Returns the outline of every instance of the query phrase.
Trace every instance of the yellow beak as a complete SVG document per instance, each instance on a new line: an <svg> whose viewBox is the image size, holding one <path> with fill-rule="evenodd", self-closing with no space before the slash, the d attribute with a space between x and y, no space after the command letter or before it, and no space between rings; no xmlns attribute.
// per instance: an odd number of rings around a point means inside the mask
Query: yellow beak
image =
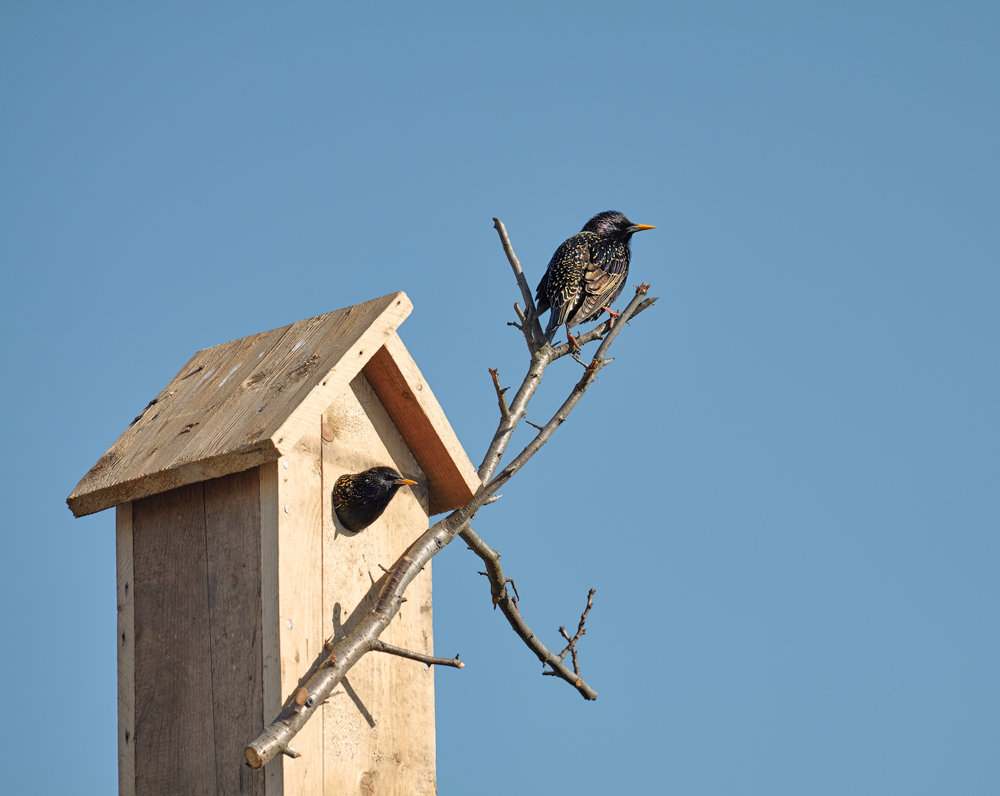
<svg viewBox="0 0 1000 796"><path fill-rule="evenodd" d="M653 225L638 224L634 226L634 231L641 231L654 229L657 228Z"/></svg>
<svg viewBox="0 0 1000 796"><path fill-rule="evenodd" d="M401 485L414 485L418 483L414 480L412 480L407 478L401 478L394 481L394 484Z"/></svg>

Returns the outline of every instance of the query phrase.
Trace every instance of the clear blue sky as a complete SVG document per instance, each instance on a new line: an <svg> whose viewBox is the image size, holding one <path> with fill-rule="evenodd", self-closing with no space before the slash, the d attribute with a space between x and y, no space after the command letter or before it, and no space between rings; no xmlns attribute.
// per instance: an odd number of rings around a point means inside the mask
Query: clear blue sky
<svg viewBox="0 0 1000 796"><path fill-rule="evenodd" d="M437 651L462 654L469 667L436 674L440 793L993 794L1000 792L1000 499L1000 193L1000 12L996 3L573 3L441 4L4 2L0 8L0 256L4 269L5 552L0 563L4 624L2 741L10 793L110 793L116 784L114 513L73 520L63 501L76 482L194 350L401 289L416 307L400 331L477 464L497 412L487 367L512 384L525 363L519 334L505 325L517 294L490 220L502 217L533 283L557 245L594 213L611 207L659 228L635 238L632 279L649 281L662 300L619 338L617 358L546 450L477 521L476 529L502 552L531 623L553 644L558 625L575 623L591 585L598 593L580 655L596 704L548 677L491 607L478 560L458 544L435 559ZM553 407L579 367L564 360L542 403Z"/></svg>

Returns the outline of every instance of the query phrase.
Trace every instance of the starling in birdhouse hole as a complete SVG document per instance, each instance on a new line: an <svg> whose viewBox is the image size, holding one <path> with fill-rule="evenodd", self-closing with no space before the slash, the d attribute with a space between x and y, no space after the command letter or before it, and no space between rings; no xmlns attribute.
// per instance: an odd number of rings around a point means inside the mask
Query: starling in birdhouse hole
<svg viewBox="0 0 1000 796"><path fill-rule="evenodd" d="M568 339L574 347L579 348L569 331L572 326L596 320L605 309L615 318L618 314L609 308L624 289L630 262L630 238L636 232L656 228L650 225L634 224L618 211L605 211L591 218L584 226L582 230L562 243L552 257L536 291L536 308L538 317L546 310L552 310L545 331L546 338L550 343L559 326L565 325Z"/></svg>
<svg viewBox="0 0 1000 796"><path fill-rule="evenodd" d="M333 505L338 519L343 526L353 532L361 531L376 521L382 514L400 487L418 483L413 480L404 477L391 467L380 466L355 474L346 474L339 477L335 483L333 491Z"/></svg>

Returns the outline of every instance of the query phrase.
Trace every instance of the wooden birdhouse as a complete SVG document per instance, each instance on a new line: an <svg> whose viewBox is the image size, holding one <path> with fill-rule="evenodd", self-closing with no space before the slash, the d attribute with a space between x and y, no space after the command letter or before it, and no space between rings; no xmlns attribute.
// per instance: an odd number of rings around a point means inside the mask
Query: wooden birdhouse
<svg viewBox="0 0 1000 796"><path fill-rule="evenodd" d="M119 781L122 794L337 794L350 793L435 794L434 667L390 655L367 654L294 740L300 759L277 759L258 772L244 766L243 749L277 714L323 651L324 639L341 635L364 611L376 580L428 526L428 516L465 504L480 483L475 470L396 331L413 306L402 292L197 352L83 478L66 501L77 517L117 506ZM418 484L400 490L377 522L359 533L348 532L339 524L330 494L337 477L378 465L389 465ZM432 654L431 575L429 565L407 591L407 604L382 636L385 642Z"/></svg>

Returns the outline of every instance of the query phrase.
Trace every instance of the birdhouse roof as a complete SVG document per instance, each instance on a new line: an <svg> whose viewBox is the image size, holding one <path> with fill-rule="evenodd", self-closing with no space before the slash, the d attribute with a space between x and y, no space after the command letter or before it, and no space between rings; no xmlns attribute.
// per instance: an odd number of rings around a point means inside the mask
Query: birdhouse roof
<svg viewBox="0 0 1000 796"><path fill-rule="evenodd" d="M319 423L323 412L362 370L427 477L431 514L449 510L465 503L481 483L436 399L395 331L413 308L405 293L399 292L197 352L87 473L66 500L73 514L80 516L188 484L245 470L279 458L291 450L306 431Z"/></svg>

